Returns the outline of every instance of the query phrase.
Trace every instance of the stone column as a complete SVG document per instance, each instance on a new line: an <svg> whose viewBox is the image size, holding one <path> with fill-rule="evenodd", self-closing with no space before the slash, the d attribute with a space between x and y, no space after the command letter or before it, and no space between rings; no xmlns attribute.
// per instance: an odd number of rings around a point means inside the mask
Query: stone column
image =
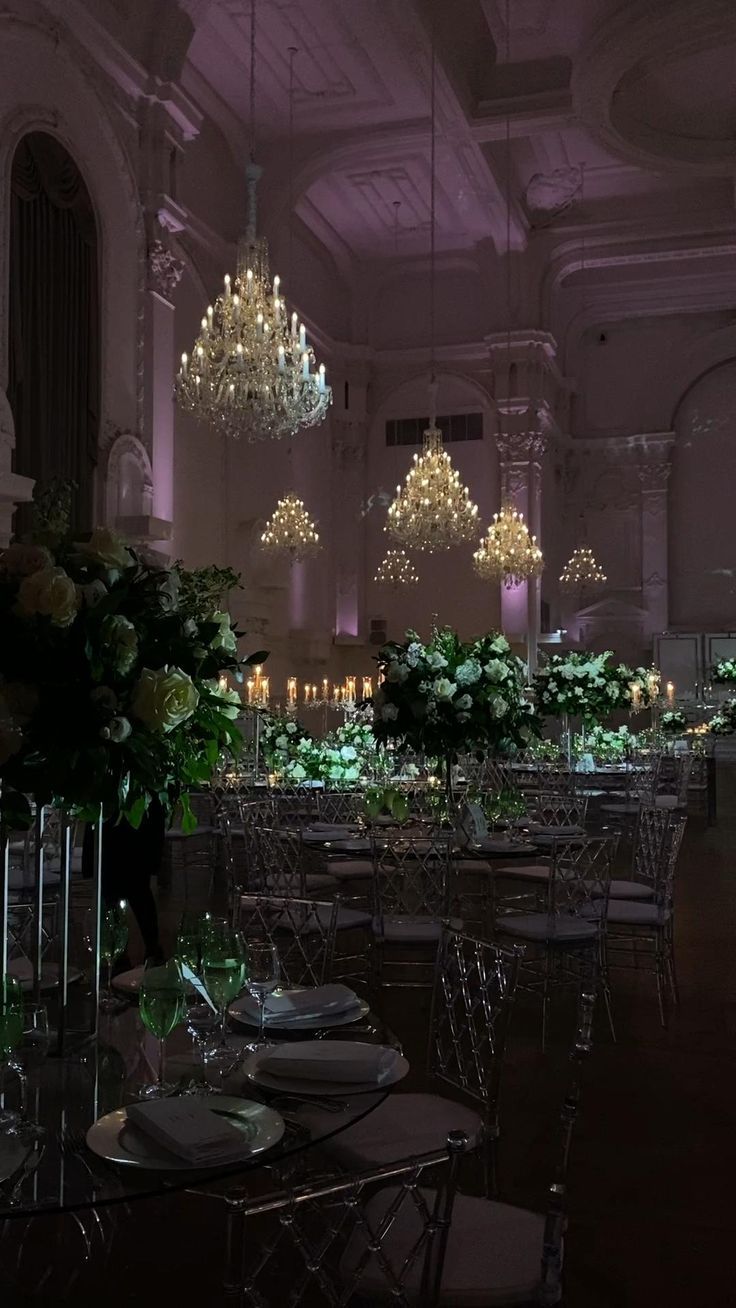
<svg viewBox="0 0 736 1308"><path fill-rule="evenodd" d="M670 460L673 437L659 438L654 449L644 448L644 461L638 466L641 491L641 572L642 606L646 612L645 634L651 637L668 629L668 509L667 486L670 470Z"/></svg>
<svg viewBox="0 0 736 1308"><path fill-rule="evenodd" d="M506 413L506 431L497 437L500 459L502 504L509 504L523 515L530 534L539 537L541 518L541 461L547 445L547 435L541 430L528 430L525 425L530 415ZM515 641L526 640L531 671L535 669L537 647L540 629L541 585L539 577L512 587L502 586L501 597L502 622L505 633Z"/></svg>
<svg viewBox="0 0 736 1308"><path fill-rule="evenodd" d="M365 531L362 509L365 491L365 465L367 432L365 419L333 418L332 465L334 481L333 546L335 566L335 635L338 642L348 643L359 640L362 634L364 610Z"/></svg>

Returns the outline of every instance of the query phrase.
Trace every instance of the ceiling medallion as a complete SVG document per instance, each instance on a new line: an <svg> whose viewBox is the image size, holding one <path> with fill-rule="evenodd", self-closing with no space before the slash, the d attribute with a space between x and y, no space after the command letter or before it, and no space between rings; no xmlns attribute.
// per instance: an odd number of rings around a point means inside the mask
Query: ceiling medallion
<svg viewBox="0 0 736 1308"><path fill-rule="evenodd" d="M419 580L419 576L411 559L403 549L389 549L380 564L374 577L374 582L379 585L396 589L417 584Z"/></svg>
<svg viewBox="0 0 736 1308"><path fill-rule="evenodd" d="M314 524L305 508L304 503L292 492L288 492L278 503L261 536L261 548L275 554L284 553L289 555L291 563L298 562L320 551L322 547Z"/></svg>
<svg viewBox="0 0 736 1308"><path fill-rule="evenodd" d="M485 537L473 555L475 572L485 580L501 581L508 589L540 575L544 566L542 551L536 543L536 537L530 535L522 514L508 505L504 505L499 513L495 514Z"/></svg>
<svg viewBox="0 0 736 1308"><path fill-rule="evenodd" d="M593 553L588 547L577 547L566 564L559 578L559 582L563 589L574 590L606 584L607 576L597 562Z"/></svg>

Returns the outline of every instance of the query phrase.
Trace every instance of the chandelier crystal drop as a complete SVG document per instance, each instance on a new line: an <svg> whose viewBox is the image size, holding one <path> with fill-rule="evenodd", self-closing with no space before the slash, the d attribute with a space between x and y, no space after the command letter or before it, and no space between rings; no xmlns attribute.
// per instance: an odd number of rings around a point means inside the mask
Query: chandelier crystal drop
<svg viewBox="0 0 736 1308"><path fill-rule="evenodd" d="M292 562L298 562L319 551L322 547L314 524L305 508L304 503L292 492L288 492L278 503L261 536L261 547L270 552L288 554Z"/></svg>
<svg viewBox="0 0 736 1308"><path fill-rule="evenodd" d="M374 577L374 582L379 585L397 588L418 584L419 576L411 559L403 549L389 549L380 564Z"/></svg>
<svg viewBox="0 0 736 1308"><path fill-rule="evenodd" d="M468 489L461 484L459 474L453 467L450 457L443 447L441 432L432 419L430 426L425 432L422 455L415 454L413 464L406 478L404 487L397 486L396 496L388 510L388 520L384 530L406 547L422 552L446 550L473 538L477 527L478 507L470 499Z"/></svg>
<svg viewBox="0 0 736 1308"><path fill-rule="evenodd" d="M484 580L501 581L509 588L540 575L544 566L542 551L537 545L535 536L530 536L522 514L506 504L493 518L486 535L473 557L475 570Z"/></svg>
<svg viewBox="0 0 736 1308"><path fill-rule="evenodd" d="M597 562L593 553L588 547L577 547L566 564L559 578L559 582L564 589L574 590L606 584L607 576Z"/></svg>

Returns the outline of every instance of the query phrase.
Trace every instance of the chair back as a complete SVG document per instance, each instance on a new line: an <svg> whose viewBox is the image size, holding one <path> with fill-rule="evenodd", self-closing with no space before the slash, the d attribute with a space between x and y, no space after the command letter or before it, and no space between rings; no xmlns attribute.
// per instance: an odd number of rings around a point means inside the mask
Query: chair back
<svg viewBox="0 0 736 1308"><path fill-rule="evenodd" d="M677 865L687 822L687 817L684 813L674 816L668 828L660 873L654 888L655 901L662 907L668 910L672 908L674 896L674 882Z"/></svg>
<svg viewBox="0 0 736 1308"><path fill-rule="evenodd" d="M676 757L675 761L676 771L676 783L675 792L676 804L678 808L686 809L688 800L688 792L693 764L693 754L689 751Z"/></svg>
<svg viewBox="0 0 736 1308"><path fill-rule="evenodd" d="M297 829L310 825L318 816L318 791L311 789L298 789L292 790L280 788L269 791L274 825L279 826L287 826Z"/></svg>
<svg viewBox="0 0 736 1308"><path fill-rule="evenodd" d="M464 934L447 926L443 930L438 951L430 1025L429 1071L433 1076L484 1104L487 1128L497 1132L501 1074L520 963L524 950L520 947L508 949Z"/></svg>
<svg viewBox="0 0 736 1308"><path fill-rule="evenodd" d="M334 955L339 904L292 897L246 895L239 897L237 920L238 926L245 938L265 939L277 948L280 962L280 984L286 987L322 985L330 979Z"/></svg>
<svg viewBox="0 0 736 1308"><path fill-rule="evenodd" d="M643 804L652 804L656 795L658 778L661 764L661 753L653 750L642 753L631 753L629 764L627 795L628 799L632 801L638 800Z"/></svg>
<svg viewBox="0 0 736 1308"><path fill-rule="evenodd" d="M548 794L555 793L563 795L571 793L575 787L576 780L582 775L572 772L567 763L561 760L557 762L544 760L538 760L536 764L536 788L538 792Z"/></svg>
<svg viewBox="0 0 736 1308"><path fill-rule="evenodd" d="M553 846L551 874L549 881L549 912L557 914L567 913L605 921L607 910L613 864L618 844L617 834L555 841Z"/></svg>
<svg viewBox="0 0 736 1308"><path fill-rule="evenodd" d="M663 861L667 854L669 829L673 818L672 811L649 804L640 808L637 818L632 851L631 871L632 879L645 883L653 888L657 885L661 875Z"/></svg>
<svg viewBox="0 0 736 1308"><path fill-rule="evenodd" d="M248 891L258 890L263 893L306 898L305 891L305 871L303 857L303 847L300 833L275 826L257 825L253 827L255 862L248 884Z"/></svg>
<svg viewBox="0 0 736 1308"><path fill-rule="evenodd" d="M557 792L539 792L530 803L534 819L543 825L552 827L563 826L585 826L589 796L575 795Z"/></svg>
<svg viewBox="0 0 736 1308"><path fill-rule="evenodd" d="M385 915L430 918L440 920L447 916L450 886L451 850L453 835L425 837L411 837L389 834L373 841L374 885L377 901L376 907L379 917Z"/></svg>
<svg viewBox="0 0 736 1308"><path fill-rule="evenodd" d="M334 791L317 791L317 815L320 821L341 824L354 822L364 814L365 806L363 793L355 791L342 792Z"/></svg>
<svg viewBox="0 0 736 1308"><path fill-rule="evenodd" d="M339 1174L250 1200L239 1198L229 1206L245 1219L239 1273L234 1289L243 1308L264 1308L268 1305L320 1304L328 1308L342 1308L359 1303L390 1303L398 1308L435 1308L439 1299L445 1251L457 1181L457 1164L466 1144L464 1134L452 1133L447 1149L350 1176ZM408 1247L393 1238L398 1227L405 1227L407 1217L411 1225L411 1242Z"/></svg>

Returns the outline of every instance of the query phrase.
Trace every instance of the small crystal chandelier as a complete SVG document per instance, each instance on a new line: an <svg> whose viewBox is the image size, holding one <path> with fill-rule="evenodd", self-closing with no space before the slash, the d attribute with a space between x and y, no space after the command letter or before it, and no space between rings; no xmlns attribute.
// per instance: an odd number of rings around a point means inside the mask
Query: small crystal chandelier
<svg viewBox="0 0 736 1308"><path fill-rule="evenodd" d="M590 548L581 546L576 548L564 568L559 578L560 585L567 590L576 590L605 584L607 578Z"/></svg>
<svg viewBox="0 0 736 1308"><path fill-rule="evenodd" d="M495 514L486 535L473 557L475 571L485 580L502 581L505 586L510 588L541 574L544 565L542 552L536 543L536 537L530 535L522 514L508 505L504 505L499 514Z"/></svg>
<svg viewBox="0 0 736 1308"><path fill-rule="evenodd" d="M225 274L223 293L207 309L191 355L184 354L174 388L179 406L233 438L246 437L249 441L295 435L301 430L323 422L333 395L326 383L324 364L317 367L313 348L307 343L305 326L293 311L290 316L277 277L271 277L266 240L256 235L257 208L256 189L262 171L255 161L255 0L251 0L251 51L250 80L251 156L247 171L248 202L246 232L238 244L236 280Z"/></svg>
<svg viewBox="0 0 736 1308"><path fill-rule="evenodd" d="M379 585L397 588L418 584L419 576L411 559L403 549L389 549L380 564L374 577L374 582Z"/></svg>
<svg viewBox="0 0 736 1308"><path fill-rule="evenodd" d="M274 553L283 552L288 554L292 562L298 562L319 551L322 547L314 524L306 510L303 501L290 491L278 503L261 536L261 548Z"/></svg>

